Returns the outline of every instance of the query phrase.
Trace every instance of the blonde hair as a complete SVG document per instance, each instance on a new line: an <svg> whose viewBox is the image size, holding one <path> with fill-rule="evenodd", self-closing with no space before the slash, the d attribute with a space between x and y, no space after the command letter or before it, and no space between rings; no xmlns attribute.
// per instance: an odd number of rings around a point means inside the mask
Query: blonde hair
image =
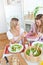
<svg viewBox="0 0 43 65"><path fill-rule="evenodd" d="M10 23L10 27L12 30L13 26L15 28L17 26L19 19L15 18L12 18Z"/></svg>

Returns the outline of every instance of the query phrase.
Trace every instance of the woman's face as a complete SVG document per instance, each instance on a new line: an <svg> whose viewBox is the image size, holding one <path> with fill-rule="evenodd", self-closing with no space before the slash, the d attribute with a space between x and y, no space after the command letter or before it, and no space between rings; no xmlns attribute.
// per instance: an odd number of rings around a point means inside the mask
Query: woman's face
<svg viewBox="0 0 43 65"><path fill-rule="evenodd" d="M20 25L18 21L16 28L16 30L20 30Z"/></svg>
<svg viewBox="0 0 43 65"><path fill-rule="evenodd" d="M41 18L42 22L43 20L43 15Z"/></svg>
<svg viewBox="0 0 43 65"><path fill-rule="evenodd" d="M41 25L41 21L40 20L36 20L36 22L35 22L37 26L40 26Z"/></svg>

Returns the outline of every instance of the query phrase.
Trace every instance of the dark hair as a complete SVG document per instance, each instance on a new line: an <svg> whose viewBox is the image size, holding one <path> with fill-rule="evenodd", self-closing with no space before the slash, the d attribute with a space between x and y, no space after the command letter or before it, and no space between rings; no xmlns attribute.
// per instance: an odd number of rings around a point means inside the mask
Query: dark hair
<svg viewBox="0 0 43 65"><path fill-rule="evenodd" d="M43 14L38 14L35 18L35 20L41 19L41 18L43 15Z"/></svg>
<svg viewBox="0 0 43 65"><path fill-rule="evenodd" d="M19 19L17 18L13 18L10 20L14 21L12 20L19 21Z"/></svg>
<svg viewBox="0 0 43 65"><path fill-rule="evenodd" d="M40 20L41 22L40 29L41 27L41 31L43 34L43 19L42 21L43 16L42 18L43 14L38 14L35 19L36 30L37 32L38 27L36 23L36 20Z"/></svg>

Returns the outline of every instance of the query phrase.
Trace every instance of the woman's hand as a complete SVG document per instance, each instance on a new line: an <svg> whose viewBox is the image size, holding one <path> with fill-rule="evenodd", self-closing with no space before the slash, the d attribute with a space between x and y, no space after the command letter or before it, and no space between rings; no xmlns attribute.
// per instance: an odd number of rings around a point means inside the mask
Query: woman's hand
<svg viewBox="0 0 43 65"><path fill-rule="evenodd" d="M19 42L21 40L21 36L20 35L16 41L17 42Z"/></svg>
<svg viewBox="0 0 43 65"><path fill-rule="evenodd" d="M22 38L26 37L27 33L28 32L24 32L21 36Z"/></svg>
<svg viewBox="0 0 43 65"><path fill-rule="evenodd" d="M10 41L11 43L15 43L16 41L13 40L15 39L11 39Z"/></svg>

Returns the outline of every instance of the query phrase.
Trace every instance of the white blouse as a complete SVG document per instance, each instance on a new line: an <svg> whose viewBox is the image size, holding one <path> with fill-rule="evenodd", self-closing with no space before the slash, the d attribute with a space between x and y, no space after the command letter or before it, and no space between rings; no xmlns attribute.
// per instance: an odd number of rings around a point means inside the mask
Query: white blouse
<svg viewBox="0 0 43 65"><path fill-rule="evenodd" d="M15 42L18 38L18 37L22 35L24 31L21 27L20 30L20 35L15 37L13 35L10 31L10 29L7 33L7 36L9 40L13 39L14 37ZM21 42L21 41L20 40L20 42Z"/></svg>

